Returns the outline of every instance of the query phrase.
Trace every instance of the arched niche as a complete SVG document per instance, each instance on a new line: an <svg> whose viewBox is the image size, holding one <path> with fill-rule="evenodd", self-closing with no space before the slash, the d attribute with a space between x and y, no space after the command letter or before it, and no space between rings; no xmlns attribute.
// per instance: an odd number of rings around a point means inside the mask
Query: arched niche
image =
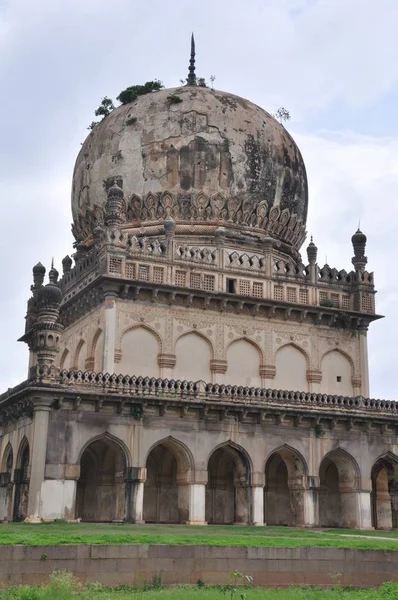
<svg viewBox="0 0 398 600"><path fill-rule="evenodd" d="M69 370L71 367L71 354L67 348L65 348L61 354L60 363L60 369L62 370L64 369Z"/></svg>
<svg viewBox="0 0 398 600"><path fill-rule="evenodd" d="M12 501L13 485L12 481L13 459L13 450L11 444L8 443L3 454L0 478L0 520L12 521Z"/></svg>
<svg viewBox="0 0 398 600"><path fill-rule="evenodd" d="M93 359L93 369L96 373L103 371L103 363L104 341L104 335L102 329L98 329L95 334L93 338L91 351L91 355Z"/></svg>
<svg viewBox="0 0 398 600"><path fill-rule="evenodd" d="M304 505L304 493L306 482L306 466L304 461L298 453L286 445L272 453L267 462L265 470L265 479L266 483L265 490L264 507L264 517L266 524L271 525L304 526L305 522Z"/></svg>
<svg viewBox="0 0 398 600"><path fill-rule="evenodd" d="M354 393L352 382L353 371L351 362L347 356L338 350L332 350L323 356L321 363L322 377L321 389L322 393L333 395L339 395L352 397Z"/></svg>
<svg viewBox="0 0 398 600"><path fill-rule="evenodd" d="M117 371L125 375L130 375L155 377L159 377L158 356L161 350L159 340L155 333L144 327L137 327L127 330L122 336L121 345L121 358L120 362L117 366Z"/></svg>
<svg viewBox="0 0 398 600"><path fill-rule="evenodd" d="M251 521L250 492L251 471L249 461L242 449L230 444L226 444L216 449L211 455L208 462L208 482L206 488L206 521L210 524L247 524Z"/></svg>
<svg viewBox="0 0 398 600"><path fill-rule="evenodd" d="M195 381L202 380L206 382L211 382L210 362L212 357L212 350L209 342L196 332L191 332L182 336L177 340L175 349L176 363L174 370L173 378L190 381Z"/></svg>
<svg viewBox="0 0 398 600"><path fill-rule="evenodd" d="M82 453L80 461L80 476L77 484L76 503L76 517L88 522L103 522L122 521L125 516L125 482L127 462L125 454L121 446L109 437L105 436L89 443Z"/></svg>
<svg viewBox="0 0 398 600"><path fill-rule="evenodd" d="M380 458L374 463L371 474L372 488L372 524L377 529L382 529L386 530L398 528L398 457L389 453Z"/></svg>
<svg viewBox="0 0 398 600"><path fill-rule="evenodd" d="M358 526L358 517L359 511L358 500L359 470L354 458L342 450L338 449L326 455L321 462L319 474L320 481L319 498L319 518L320 526L325 527L335 527L354 528Z"/></svg>
<svg viewBox="0 0 398 600"><path fill-rule="evenodd" d="M19 447L16 466L14 473L14 483L15 485L13 519L16 521L23 521L27 516L29 493L29 477L30 453L29 444L25 436Z"/></svg>
<svg viewBox="0 0 398 600"><path fill-rule="evenodd" d="M262 356L258 347L246 339L240 339L231 343L227 350L227 370L225 376L225 383L231 385L255 387L261 387L260 366L262 362Z"/></svg>
<svg viewBox="0 0 398 600"><path fill-rule="evenodd" d="M158 443L149 453L146 461L147 477L144 486L144 500L143 517L145 522L154 523L186 523L189 519L189 491L190 475L192 467L189 453L182 444L171 438Z"/></svg>
<svg viewBox="0 0 398 600"><path fill-rule="evenodd" d="M78 370L85 371L85 364L87 356L87 346L86 342L82 339L80 339L76 347L75 358L75 365L74 365L77 369Z"/></svg>
<svg viewBox="0 0 398 600"><path fill-rule="evenodd" d="M292 344L287 344L278 350L275 357L275 363L276 373L272 384L274 389L308 392L307 371L307 358L303 351L302 351Z"/></svg>

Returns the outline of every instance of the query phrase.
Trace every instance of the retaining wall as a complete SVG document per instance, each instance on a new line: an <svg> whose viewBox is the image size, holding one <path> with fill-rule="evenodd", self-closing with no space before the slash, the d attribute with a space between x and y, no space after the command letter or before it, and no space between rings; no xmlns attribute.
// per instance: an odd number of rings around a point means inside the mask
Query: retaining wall
<svg viewBox="0 0 398 600"><path fill-rule="evenodd" d="M127 585L140 585L151 582L153 576L161 575L163 584L195 584L199 578L207 584L227 584L232 571L236 570L253 576L255 586L286 587L293 585L306 585L329 586L336 582L336 573L341 584L356 586L375 586L387 581L398 581L398 552L388 551L365 551L348 549L318 548L215 547L211 546L127 545L76 545L54 546L0 546L0 586L47 583L49 574L55 570L68 570L84 581L98 581L107 586Z"/></svg>

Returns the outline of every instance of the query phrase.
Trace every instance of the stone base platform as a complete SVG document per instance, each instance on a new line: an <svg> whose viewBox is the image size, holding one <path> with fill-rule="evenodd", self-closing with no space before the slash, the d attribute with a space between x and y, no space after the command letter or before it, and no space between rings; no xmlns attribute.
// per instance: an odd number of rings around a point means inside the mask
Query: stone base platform
<svg viewBox="0 0 398 600"><path fill-rule="evenodd" d="M84 582L97 581L106 586L129 585L143 585L150 582L154 576L160 576L164 585L185 584L196 584L199 578L206 584L221 585L228 583L230 573L235 570L253 576L253 586L272 587L288 587L292 585L312 585L325 587L337 584L355 586L377 586L386 581L398 581L398 552L386 551L342 549L313 547L307 548L185 546L154 545L76 545L54 546L0 546L0 586L38 584L46 584L50 573L56 570L68 570Z"/></svg>

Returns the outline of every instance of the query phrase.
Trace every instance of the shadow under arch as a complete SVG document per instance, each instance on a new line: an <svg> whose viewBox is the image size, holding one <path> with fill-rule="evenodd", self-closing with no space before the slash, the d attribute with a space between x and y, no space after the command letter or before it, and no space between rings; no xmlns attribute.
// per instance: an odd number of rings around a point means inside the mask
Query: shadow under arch
<svg viewBox="0 0 398 600"><path fill-rule="evenodd" d="M107 522L124 520L126 507L126 477L129 464L129 453L124 443L110 434L106 433L93 437L84 445L79 454L80 476L77 484L76 499L76 517L88 522Z"/></svg>
<svg viewBox="0 0 398 600"><path fill-rule="evenodd" d="M284 444L274 450L268 455L265 466L264 513L264 522L271 525L305 526L304 495L307 484L307 477L308 469L306 461L299 451L288 445Z"/></svg>
<svg viewBox="0 0 398 600"><path fill-rule="evenodd" d="M27 517L29 494L30 468L30 449L28 440L25 435L20 443L16 460L16 467L14 471L14 487L15 485L14 496L13 519L15 521L22 521Z"/></svg>
<svg viewBox="0 0 398 600"><path fill-rule="evenodd" d="M12 475L14 454L12 446L10 442L8 442L4 451L1 462L0 485L0 519L4 519L7 521L11 521L13 512L12 499L13 490Z"/></svg>
<svg viewBox="0 0 398 600"><path fill-rule="evenodd" d="M372 524L375 529L389 530L398 528L398 457L391 452L387 452L377 458L373 464L371 471L371 476L372 490L371 494L372 516Z"/></svg>
<svg viewBox="0 0 398 600"><path fill-rule="evenodd" d="M326 527L333 527L356 528L359 524L359 498L358 493L360 482L360 470L358 464L352 455L339 447L327 453L322 459L319 469L319 479L320 483L319 494L319 521L321 526Z"/></svg>
<svg viewBox="0 0 398 600"><path fill-rule="evenodd" d="M206 488L206 505L205 509L206 521L211 524L231 524L235 523L246 524L251 523L252 503L251 493L252 463L249 455L245 449L231 441L227 441L215 447L210 454L208 460L208 482Z"/></svg>
<svg viewBox="0 0 398 600"><path fill-rule="evenodd" d="M144 502L143 517L145 522L162 523L184 523L189 521L189 496L190 490L188 485L191 481L191 474L194 468L194 461L192 453L186 445L172 436L168 436L154 443L148 451L145 460L147 475L144 487Z"/></svg>

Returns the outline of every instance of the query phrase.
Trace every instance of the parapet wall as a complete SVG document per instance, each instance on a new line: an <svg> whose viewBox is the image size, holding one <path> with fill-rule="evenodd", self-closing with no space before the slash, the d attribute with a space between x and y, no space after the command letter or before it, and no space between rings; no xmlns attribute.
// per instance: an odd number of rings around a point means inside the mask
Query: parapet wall
<svg viewBox="0 0 398 600"><path fill-rule="evenodd" d="M164 585L186 584L196 584L199 578L206 584L221 585L228 583L230 573L235 570L253 576L253 585L267 587L286 587L293 585L331 586L339 582L343 585L358 586L375 586L387 581L398 581L398 552L388 551L367 551L348 549L322 548L216 547L208 546L128 545L99 545L23 546L0 546L0 586L47 583L50 572L64 570L72 572L83 581L97 581L106 586L129 585L142 585L150 582L154 576L160 576Z"/></svg>

